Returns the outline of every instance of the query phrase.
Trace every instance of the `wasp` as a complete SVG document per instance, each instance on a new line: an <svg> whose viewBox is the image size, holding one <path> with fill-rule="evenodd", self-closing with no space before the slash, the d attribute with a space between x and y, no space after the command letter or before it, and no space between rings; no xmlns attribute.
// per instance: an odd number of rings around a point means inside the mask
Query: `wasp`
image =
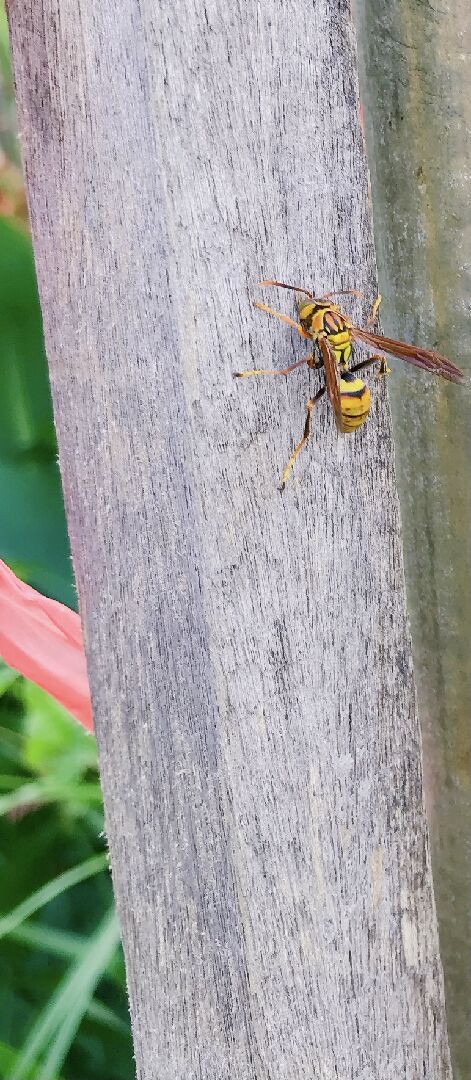
<svg viewBox="0 0 471 1080"><path fill-rule="evenodd" d="M357 289L351 289L327 293L318 298L305 288L273 280L258 282L262 286L275 286L295 292L299 322L260 302L254 302L255 307L274 316L297 330L302 337L314 344L307 356L283 369L255 369L234 373L235 378L262 375L286 375L305 364L312 369L323 369L324 385L307 403L307 411L303 435L294 450L282 475L281 490L284 488L296 458L310 436L312 412L316 403L326 392L333 410L338 430L344 434L353 432L365 422L369 413L371 401L369 389L358 375L360 371L376 365L378 379L390 373L384 353L389 354L452 382L461 382L464 376L460 369L445 357L435 352L376 334L369 327L374 325L381 300L380 295L375 302L365 329L358 328L342 313L339 306L331 301L333 297L343 295L362 295ZM364 361L351 364L354 357L354 345L356 341L381 350Z"/></svg>

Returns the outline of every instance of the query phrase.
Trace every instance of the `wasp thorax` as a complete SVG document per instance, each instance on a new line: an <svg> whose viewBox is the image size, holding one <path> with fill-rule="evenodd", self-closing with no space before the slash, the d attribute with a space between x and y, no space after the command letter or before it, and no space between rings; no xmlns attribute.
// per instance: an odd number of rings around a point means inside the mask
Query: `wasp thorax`
<svg viewBox="0 0 471 1080"><path fill-rule="evenodd" d="M315 302L299 292L296 296L296 304L300 321L302 323L309 322L316 307Z"/></svg>

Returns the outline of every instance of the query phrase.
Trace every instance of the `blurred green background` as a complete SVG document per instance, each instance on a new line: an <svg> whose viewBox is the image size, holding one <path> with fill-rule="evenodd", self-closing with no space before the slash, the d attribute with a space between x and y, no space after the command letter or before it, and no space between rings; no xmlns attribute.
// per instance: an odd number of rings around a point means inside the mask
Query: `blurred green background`
<svg viewBox="0 0 471 1080"><path fill-rule="evenodd" d="M107 861L95 740L43 692L0 663L0 849L1 871L0 908L0 1076L13 1080L129 1080L135 1075L128 1017L124 968ZM0 355L2 392L0 396L0 557L21 577L42 592L76 608L76 600L62 497L39 306L18 151L6 18L2 4L0 11Z"/></svg>

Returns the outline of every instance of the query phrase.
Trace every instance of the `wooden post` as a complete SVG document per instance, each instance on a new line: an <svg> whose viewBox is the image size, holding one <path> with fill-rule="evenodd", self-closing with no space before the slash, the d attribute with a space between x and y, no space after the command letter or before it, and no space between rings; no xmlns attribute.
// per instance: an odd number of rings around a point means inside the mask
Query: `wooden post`
<svg viewBox="0 0 471 1080"><path fill-rule="evenodd" d="M455 1080L469 1080L471 1053L471 776L471 442L469 386L457 393L431 380L426 385L404 367L391 382L404 536L408 595L425 758L426 798L432 841L432 856ZM372 163L372 180L385 331L436 346L469 373L471 349L469 302L471 287L471 232L469 226L469 163L471 155L471 105L468 74L471 45L471 10L466 0L425 4L416 0L362 0L357 5L364 73L363 81L369 155Z"/></svg>
<svg viewBox="0 0 471 1080"><path fill-rule="evenodd" d="M247 1080L449 1078L450 1071L421 779L420 747L404 600L401 550L387 400L378 390L368 426L354 437L339 437L328 409L318 405L312 439L283 495L278 488L281 470L301 433L309 382L306 369L285 378L232 382L234 369L287 364L306 344L251 306L258 278L271 275L324 289L360 286L372 298L376 287L364 150L360 134L354 37L348 2L295 0L276 6L191 2L40 0L33 5L13 0L10 17L21 131L68 516L93 693L114 884L125 949L138 1074L141 1080ZM290 312L289 295L269 297ZM365 318L367 307L354 303L355 318Z"/></svg>

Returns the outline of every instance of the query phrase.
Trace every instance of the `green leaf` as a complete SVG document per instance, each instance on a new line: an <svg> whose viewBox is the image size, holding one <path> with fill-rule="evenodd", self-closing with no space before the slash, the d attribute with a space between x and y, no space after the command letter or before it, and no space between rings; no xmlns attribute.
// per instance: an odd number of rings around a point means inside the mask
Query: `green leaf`
<svg viewBox="0 0 471 1080"><path fill-rule="evenodd" d="M9 940L31 948L57 957L63 960L80 959L83 955L88 940L80 935L61 930L35 922L25 922L8 931ZM122 955L120 951L112 958L105 975L120 988L123 986L124 972ZM126 1030L129 1035L129 1027L127 1026Z"/></svg>
<svg viewBox="0 0 471 1080"><path fill-rule="evenodd" d="M106 853L101 853L66 871L43 886L27 898L12 911L0 919L0 938L4 936L17 927L47 903L82 881L106 869L108 864Z"/></svg>
<svg viewBox="0 0 471 1080"><path fill-rule="evenodd" d="M24 699L27 712L24 728L25 734L23 757L26 767L34 773L42 774L51 778L56 776L64 781L80 779L88 769L97 769L96 740L81 727L60 704L53 699L43 690L32 683L26 682L24 689Z"/></svg>
<svg viewBox="0 0 471 1080"><path fill-rule="evenodd" d="M56 445L47 367L42 332L42 326L31 242L29 237L21 233L7 220L0 218L0 374L2 389L0 400L0 454L10 458L40 447L50 463L55 454Z"/></svg>
<svg viewBox="0 0 471 1080"><path fill-rule="evenodd" d="M4 1L0 5L0 119L1 123L0 136L1 145L9 160L19 165L20 157L16 132L16 122L14 92L10 59L8 24Z"/></svg>
<svg viewBox="0 0 471 1080"><path fill-rule="evenodd" d="M20 925L9 931L9 940L34 949L39 953L47 953L62 960L79 960L83 955L83 951L86 945L86 939L79 934L72 934L65 930L58 930L54 927L45 927L41 922L24 922ZM105 974L109 980L121 989L125 980L124 963L120 949L111 959ZM129 1023L125 1027L128 1036L129 1034Z"/></svg>
<svg viewBox="0 0 471 1080"><path fill-rule="evenodd" d="M43 462L18 458L9 461L0 458L0 556L17 574L42 593L60 601L72 608L76 608L77 603L73 580L59 471L55 460Z"/></svg>
<svg viewBox="0 0 471 1080"><path fill-rule="evenodd" d="M68 806L70 813L74 814L87 813L92 805L102 807L102 796L100 787L98 783L80 783L74 784L60 781L53 778L47 778L24 784L12 793L0 797L0 816L19 810L35 809L52 802L61 802Z"/></svg>
<svg viewBox="0 0 471 1080"><path fill-rule="evenodd" d="M24 775L0 774L0 790L17 791L24 783Z"/></svg>
<svg viewBox="0 0 471 1080"><path fill-rule="evenodd" d="M126 1022L111 1009L100 1001L92 1000L89 1004L87 1011L87 1015L96 1022L123 1036L128 1040L130 1036L129 1022Z"/></svg>
<svg viewBox="0 0 471 1080"><path fill-rule="evenodd" d="M30 239L7 220L0 218L0 384L2 388L0 401L0 557L11 566L21 567L23 577L37 589L73 607L76 603L60 479L56 458L56 442L32 250Z"/></svg>
<svg viewBox="0 0 471 1080"><path fill-rule="evenodd" d="M84 940L82 936L37 923L30 923L26 922L9 929L8 934L10 939L33 949L49 953L63 959L75 959L83 954Z"/></svg>
<svg viewBox="0 0 471 1080"><path fill-rule="evenodd" d="M4 1077L11 1077L19 1057L19 1052L4 1042L0 1042L0 1075ZM24 1075L24 1080L36 1080L35 1067L33 1064ZM55 1080L60 1080L60 1077L56 1077Z"/></svg>
<svg viewBox="0 0 471 1080"><path fill-rule="evenodd" d="M0 697L9 690L9 689L19 677L18 672L14 670L4 663L4 661L0 659Z"/></svg>
<svg viewBox="0 0 471 1080"><path fill-rule="evenodd" d="M36 1080L53 1080L64 1061L79 1026L89 1006L98 983L120 943L120 936L116 914L112 908L106 915L96 932L89 939L82 959L71 966L31 1030L19 1055L10 1080L25 1080L32 1065L50 1048L36 1076Z"/></svg>
<svg viewBox="0 0 471 1080"><path fill-rule="evenodd" d="M0 68L2 75L9 74L9 46L8 23L4 3L0 3L0 8Z"/></svg>

